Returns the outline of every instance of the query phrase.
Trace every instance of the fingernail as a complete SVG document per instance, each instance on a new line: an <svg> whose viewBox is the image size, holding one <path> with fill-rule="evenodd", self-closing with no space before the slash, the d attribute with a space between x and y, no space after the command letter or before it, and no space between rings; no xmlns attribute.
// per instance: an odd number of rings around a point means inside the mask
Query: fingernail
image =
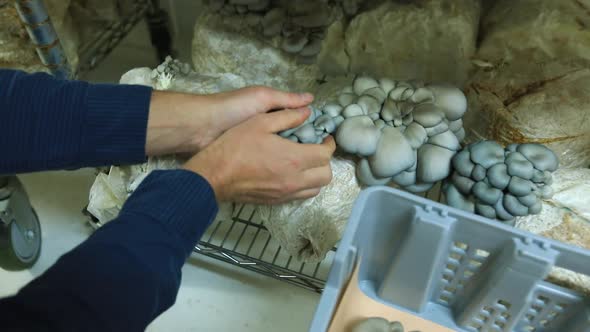
<svg viewBox="0 0 590 332"><path fill-rule="evenodd" d="M300 95L303 99L308 100L312 100L314 98L313 94L309 93L301 93Z"/></svg>

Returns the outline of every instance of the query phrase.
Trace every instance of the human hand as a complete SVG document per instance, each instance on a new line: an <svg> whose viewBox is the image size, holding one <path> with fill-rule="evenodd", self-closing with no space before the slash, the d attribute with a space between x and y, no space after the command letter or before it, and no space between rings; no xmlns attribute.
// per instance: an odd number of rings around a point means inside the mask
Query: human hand
<svg viewBox="0 0 590 332"><path fill-rule="evenodd" d="M278 109L293 109L308 106L313 100L313 96L309 94L303 94L289 93L265 87L249 87L232 91L208 95L198 95L159 91L154 91L151 100L146 143L146 155L157 155L175 153L193 153L203 149L227 130L258 114Z"/></svg>
<svg viewBox="0 0 590 332"><path fill-rule="evenodd" d="M195 172L207 179L213 188L218 202L229 201L243 203L276 204L298 199L304 199L317 195L322 187L328 184L332 178L330 160L336 148L333 138L329 135L322 144L316 145L299 144L275 135L280 131L295 127L303 123L310 114L309 108L294 110L287 110L257 115L229 130L185 164L184 168Z"/></svg>

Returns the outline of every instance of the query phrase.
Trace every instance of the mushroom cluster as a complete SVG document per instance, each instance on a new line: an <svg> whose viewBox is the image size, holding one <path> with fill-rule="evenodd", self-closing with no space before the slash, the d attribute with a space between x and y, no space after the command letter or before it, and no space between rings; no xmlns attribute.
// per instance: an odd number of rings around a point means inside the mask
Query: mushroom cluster
<svg viewBox="0 0 590 332"><path fill-rule="evenodd" d="M320 53L325 35L325 30L337 17L342 16L336 13L344 13L348 15L353 15L358 11L363 0L302 1L287 2L278 0L210 0L209 5L211 10L227 15L243 15L248 25L255 28L262 36L269 38L280 37L279 45L282 50L297 57L298 61L305 64L315 63L316 57Z"/></svg>
<svg viewBox="0 0 590 332"><path fill-rule="evenodd" d="M352 328L351 332L404 332L404 327L402 323L395 321L396 322L391 322L386 319L378 317L371 317L373 318L368 318L358 323ZM415 332L420 332L418 331L412 331Z"/></svg>
<svg viewBox="0 0 590 332"><path fill-rule="evenodd" d="M448 205L490 218L508 222L512 222L516 216L522 216L541 213L542 199L549 199L553 194L552 185L552 174L558 167L558 159L554 152L543 145L534 143L522 144L512 144L504 148L495 141L480 141L465 147L462 151L455 155L452 161L454 172L443 188Z"/></svg>
<svg viewBox="0 0 590 332"><path fill-rule="evenodd" d="M315 109L305 123L298 127L279 133L283 137L302 143L320 143L326 136L335 132L336 143L345 152L356 155L361 158L357 168L357 177L363 185L382 185L393 182L411 192L423 192L429 190L437 182L447 178L451 170L451 158L461 149L460 142L465 136L462 119L467 107L465 96L458 88L445 85L425 85L419 82L396 81L386 78L378 80L368 76L359 76L354 79L352 86L345 87L338 96L336 101L326 103L321 110Z"/></svg>

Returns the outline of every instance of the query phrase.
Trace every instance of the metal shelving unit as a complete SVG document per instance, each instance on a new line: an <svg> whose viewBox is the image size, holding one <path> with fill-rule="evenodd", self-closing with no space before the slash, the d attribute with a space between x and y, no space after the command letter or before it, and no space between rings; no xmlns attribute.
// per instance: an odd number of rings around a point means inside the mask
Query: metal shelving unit
<svg viewBox="0 0 590 332"><path fill-rule="evenodd" d="M74 78L97 67L117 46L142 19L146 19L149 28L151 42L154 47L160 61L164 60L165 56L173 54L168 14L160 8L159 0L128 0L130 8L126 8L127 15L123 16L118 20L109 22L78 48L79 63L77 68L70 68L57 35L52 25L42 0L17 0L16 6L22 21L25 26L43 64L48 67L53 74L60 78Z"/></svg>

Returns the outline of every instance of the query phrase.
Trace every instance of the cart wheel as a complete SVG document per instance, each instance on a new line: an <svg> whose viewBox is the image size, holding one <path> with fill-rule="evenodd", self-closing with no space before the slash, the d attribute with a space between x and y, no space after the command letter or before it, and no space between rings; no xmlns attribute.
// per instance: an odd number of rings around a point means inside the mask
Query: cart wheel
<svg viewBox="0 0 590 332"><path fill-rule="evenodd" d="M0 226L0 268L10 271L17 271L27 269L34 265L40 256L41 248L41 229L38 217L36 211L32 209L31 217L24 220L16 220L5 226Z"/></svg>

